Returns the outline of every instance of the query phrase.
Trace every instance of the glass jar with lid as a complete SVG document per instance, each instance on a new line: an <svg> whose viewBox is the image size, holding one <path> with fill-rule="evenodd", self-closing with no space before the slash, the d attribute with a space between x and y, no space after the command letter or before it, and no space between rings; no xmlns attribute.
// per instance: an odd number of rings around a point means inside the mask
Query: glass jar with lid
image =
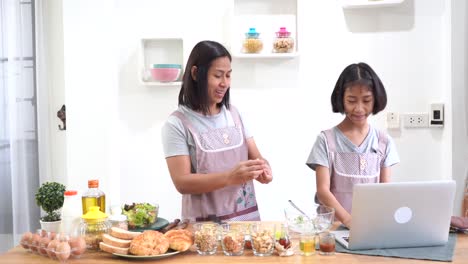
<svg viewBox="0 0 468 264"><path fill-rule="evenodd" d="M108 233L111 227L111 225L106 214L100 211L98 206L91 206L88 212L82 216L83 220L80 226L80 231L81 235L85 238L86 244L87 249L95 250L99 249L99 244L102 240L102 235Z"/></svg>
<svg viewBox="0 0 468 264"><path fill-rule="evenodd" d="M293 52L294 48L294 40L291 36L291 32L287 31L286 27L280 27L280 31L276 32L276 37L273 42L273 52L278 53L288 53Z"/></svg>
<svg viewBox="0 0 468 264"><path fill-rule="evenodd" d="M256 31L256 28L250 28L248 32L245 33L245 39L243 43L242 50L243 53L259 53L262 51L263 47L263 42L260 38L260 33Z"/></svg>

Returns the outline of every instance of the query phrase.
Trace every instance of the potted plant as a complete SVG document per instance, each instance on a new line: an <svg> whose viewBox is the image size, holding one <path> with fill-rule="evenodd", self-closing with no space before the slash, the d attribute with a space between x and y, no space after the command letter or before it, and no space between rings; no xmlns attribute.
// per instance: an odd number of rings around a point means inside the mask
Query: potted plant
<svg viewBox="0 0 468 264"><path fill-rule="evenodd" d="M66 189L64 185L60 183L54 182L47 182L42 184L35 195L36 204L46 212L45 216L41 217L40 221L41 225L41 228L48 231L57 232L59 231L61 216L58 210L62 208L64 201L64 193Z"/></svg>

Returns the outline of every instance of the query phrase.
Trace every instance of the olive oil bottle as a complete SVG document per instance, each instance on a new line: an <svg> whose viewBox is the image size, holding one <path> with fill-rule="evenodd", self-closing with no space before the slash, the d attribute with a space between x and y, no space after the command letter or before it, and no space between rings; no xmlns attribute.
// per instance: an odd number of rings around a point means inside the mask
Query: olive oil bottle
<svg viewBox="0 0 468 264"><path fill-rule="evenodd" d="M106 201L104 192L99 189L99 180L95 179L93 180L88 180L88 189L82 196L82 208L83 214L86 214L89 210L91 206L98 206L100 211L101 211L105 213L106 209Z"/></svg>

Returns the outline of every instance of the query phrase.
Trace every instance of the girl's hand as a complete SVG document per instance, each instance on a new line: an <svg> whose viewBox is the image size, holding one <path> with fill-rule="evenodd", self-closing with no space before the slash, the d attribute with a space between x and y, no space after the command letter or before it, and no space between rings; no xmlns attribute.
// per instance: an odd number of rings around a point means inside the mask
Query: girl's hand
<svg viewBox="0 0 468 264"><path fill-rule="evenodd" d="M264 160L249 160L247 161L241 162L235 167L232 170L228 175L228 184L231 185L238 184L242 184L246 182L251 180L256 179L264 172L265 164Z"/></svg>

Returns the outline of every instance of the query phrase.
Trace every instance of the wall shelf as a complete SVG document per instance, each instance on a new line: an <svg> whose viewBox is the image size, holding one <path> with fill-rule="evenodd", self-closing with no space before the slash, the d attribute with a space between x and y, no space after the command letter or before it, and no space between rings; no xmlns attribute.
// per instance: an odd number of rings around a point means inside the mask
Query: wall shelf
<svg viewBox="0 0 468 264"><path fill-rule="evenodd" d="M182 83L181 81L171 82L163 82L147 81L144 81L140 82L144 85L149 86L168 86L173 87L171 86L181 87Z"/></svg>
<svg viewBox="0 0 468 264"><path fill-rule="evenodd" d="M183 73L184 64L183 55L183 38L144 38L140 40L140 60L138 70L139 77L138 78L141 84L149 86L180 86ZM153 80L149 71L151 64L178 64L182 65L182 70L177 81L173 82L158 82Z"/></svg>
<svg viewBox="0 0 468 264"><path fill-rule="evenodd" d="M401 4L405 1L403 0L340 0L343 8L345 9L366 8L380 7L393 6Z"/></svg>
<svg viewBox="0 0 468 264"><path fill-rule="evenodd" d="M299 54L298 52L295 52L291 53L273 53L267 54L261 53L257 54L237 53L232 54L233 58L247 59L251 58L252 59L259 59L263 58L268 59L291 59L295 58L299 56Z"/></svg>
<svg viewBox="0 0 468 264"><path fill-rule="evenodd" d="M299 56L299 41L297 29L297 0L288 1L280 0L234 0L233 17L231 27L231 53L233 57L242 59L247 58L267 58L290 59ZM291 37L294 38L294 49L292 53L273 53L273 42L276 37L275 33L279 31L280 27L286 27L289 32L291 32ZM263 50L257 54L242 53L242 44L245 38L245 34L251 27L255 27L263 42Z"/></svg>

